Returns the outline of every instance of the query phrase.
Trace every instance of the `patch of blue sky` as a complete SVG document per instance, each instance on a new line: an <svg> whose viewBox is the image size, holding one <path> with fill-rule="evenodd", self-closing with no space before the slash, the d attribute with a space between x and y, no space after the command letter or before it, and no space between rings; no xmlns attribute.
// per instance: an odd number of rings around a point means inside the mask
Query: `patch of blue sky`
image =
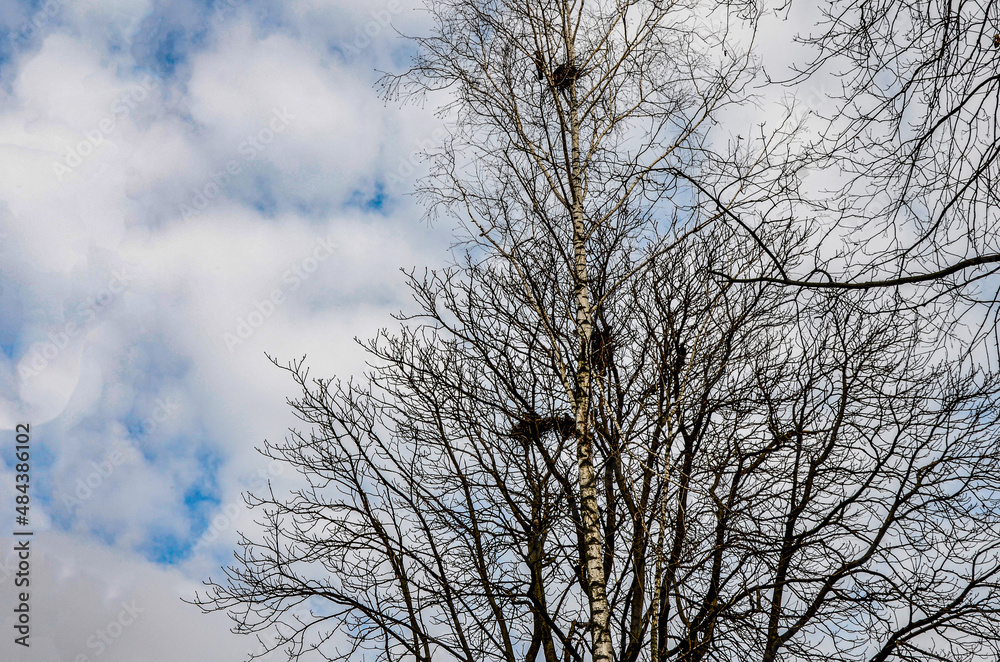
<svg viewBox="0 0 1000 662"><path fill-rule="evenodd" d="M139 550L148 560L163 564L170 564L183 560L189 554L192 547L198 539L208 528L211 518L217 511L221 501L217 478L223 457L208 446L202 446L194 453L193 461L186 466L199 467L196 472L176 477L185 481L186 485L177 487L183 489L181 517L188 523L185 528L189 533L182 535L173 530L167 531L153 524L148 529L145 541L139 546ZM175 453L185 445L189 445L189 441L185 440L184 444L175 446Z"/></svg>
<svg viewBox="0 0 1000 662"><path fill-rule="evenodd" d="M161 390L166 384L181 380L187 376L194 364L190 358L172 352L169 346L153 335L132 344L119 362L118 374L120 378L128 380L130 384L136 388L151 394Z"/></svg>
<svg viewBox="0 0 1000 662"><path fill-rule="evenodd" d="M193 53L204 47L208 30L204 21L194 16L184 16L176 12L167 13L165 7L160 7L142 21L140 28L132 38L131 53L138 69L144 69L165 78L173 76L179 68L186 64Z"/></svg>
<svg viewBox="0 0 1000 662"><path fill-rule="evenodd" d="M16 359L28 348L23 337L25 320L25 297L20 285L0 272L0 347L9 358Z"/></svg>
<svg viewBox="0 0 1000 662"><path fill-rule="evenodd" d="M219 470L225 459L224 455L205 442L193 448L191 452L193 461L191 465L198 467L196 471L186 474L183 478L187 483L184 492L184 501L189 513L200 511L206 502L216 505L219 503L219 488L217 478ZM184 439L177 445L175 458L182 454L182 448L194 446L191 439Z"/></svg>
<svg viewBox="0 0 1000 662"><path fill-rule="evenodd" d="M174 532L161 530L151 532L144 542L140 544L138 550L148 561L164 565L171 565L183 561L189 554L195 541L188 536L181 536Z"/></svg>
<svg viewBox="0 0 1000 662"><path fill-rule="evenodd" d="M233 177L232 181L223 188L221 195L237 203L253 210L265 219L272 219L285 210L287 204L280 196L280 180L282 176L279 171L268 167L265 159L257 159L250 164Z"/></svg>
<svg viewBox="0 0 1000 662"><path fill-rule="evenodd" d="M175 455L182 441L171 439L166 435L178 434L178 430L183 430L183 444L190 444L188 437L192 434L198 435L199 431L175 420L197 420L192 412L184 410L191 406L177 394L185 392L185 380L191 369L192 363L189 359L176 355L164 344L153 339L142 341L131 346L119 362L115 372L115 381L127 385L131 398L127 410L115 414L137 449L147 461L156 462L162 457L168 458Z"/></svg>
<svg viewBox="0 0 1000 662"><path fill-rule="evenodd" d="M327 51L328 53L345 61L353 54L346 48L339 41L327 44Z"/></svg>
<svg viewBox="0 0 1000 662"><path fill-rule="evenodd" d="M386 215L390 212L393 205L393 200L386 191L384 184L381 180L376 180L372 186L354 190L350 195L345 203L345 207L350 208L356 208L368 213L372 213L382 215Z"/></svg>
<svg viewBox="0 0 1000 662"><path fill-rule="evenodd" d="M9 309L5 308L0 303L0 349L7 358L16 361L28 348L24 342L21 332L21 326L18 320L18 314L10 314Z"/></svg>
<svg viewBox="0 0 1000 662"><path fill-rule="evenodd" d="M110 547L114 546L124 530L124 524L120 525L116 525L105 523L91 525L88 530L91 535L97 538Z"/></svg>
<svg viewBox="0 0 1000 662"><path fill-rule="evenodd" d="M389 51L389 55L392 66L391 71L405 71L411 67L415 58L419 53L419 49L408 40L398 39L393 42L395 46Z"/></svg>
<svg viewBox="0 0 1000 662"><path fill-rule="evenodd" d="M367 307L396 308L407 304L408 300L390 283L377 284L371 283L362 290L333 292L330 288L316 287L308 289L304 295L304 303L300 304L303 309L314 315L336 311L346 316L350 316Z"/></svg>
<svg viewBox="0 0 1000 662"><path fill-rule="evenodd" d="M149 439L153 438L160 426L161 421L157 421L151 414L154 410L160 418L160 410L166 408L158 407L156 398L150 397L142 397L121 421L128 432L130 438L135 442L137 448L148 461L155 461L159 455L156 449L157 445L144 443ZM166 411L164 416L169 416L174 412ZM164 402L164 398L159 398L159 402ZM171 452L168 448L167 453Z"/></svg>
<svg viewBox="0 0 1000 662"><path fill-rule="evenodd" d="M248 0L215 0L214 5L232 6L234 15L244 8L253 18L255 25L263 35L286 30L292 26L288 18L289 8L281 1L274 1L252 2Z"/></svg>
<svg viewBox="0 0 1000 662"><path fill-rule="evenodd" d="M266 218L273 218L280 212L280 206L277 199L267 178L258 176L257 180L258 186L254 187L255 194L251 202L252 208Z"/></svg>
<svg viewBox="0 0 1000 662"><path fill-rule="evenodd" d="M33 0L29 2L21 1L14 3L20 6L21 12L13 11L7 14L13 18L12 22L4 26L3 45L3 52L9 57L13 52L27 49L51 31L53 27L60 24L63 11L63 2L53 2L49 0Z"/></svg>
<svg viewBox="0 0 1000 662"><path fill-rule="evenodd" d="M39 494L39 489L44 483L39 480L39 475L47 473L55 463L55 453L53 441L51 436L53 425L49 423L41 426L31 425L29 429L30 440L28 444L30 456L29 464L31 477L35 484L31 487L33 495ZM0 456L9 470L13 470L18 463L15 446L12 438L10 443L4 443L0 449ZM13 433L9 430L6 435L13 437Z"/></svg>
<svg viewBox="0 0 1000 662"><path fill-rule="evenodd" d="M185 61L188 50L191 46L191 35L181 28L167 29L164 34L156 36L151 49L151 58L148 63L149 68L162 75L169 76L175 72L179 64Z"/></svg>
<svg viewBox="0 0 1000 662"><path fill-rule="evenodd" d="M214 459L216 467L203 473L200 480L195 481L184 493L183 501L187 518L191 524L192 535L196 538L206 530L211 517L221 503L217 480L217 473L218 455Z"/></svg>
<svg viewBox="0 0 1000 662"><path fill-rule="evenodd" d="M291 212L311 221L322 223L328 222L331 212L339 208L357 208L358 204L349 204L338 196L332 195L313 179L323 175L304 174L291 186L287 185L291 176L267 165L261 160L260 170L253 177L230 187L226 194L240 204L254 210L264 219L273 219L282 214Z"/></svg>
<svg viewBox="0 0 1000 662"><path fill-rule="evenodd" d="M6 26L0 26L0 70L2 70L6 65L12 61L15 50L14 43L16 35L10 27Z"/></svg>
<svg viewBox="0 0 1000 662"><path fill-rule="evenodd" d="M300 199L293 202L290 206L291 210L298 216L311 222L317 222L321 225L325 225L328 221L333 207L329 202L321 200L302 200Z"/></svg>
<svg viewBox="0 0 1000 662"><path fill-rule="evenodd" d="M141 68L151 70L163 77L170 77L186 65L192 55L207 45L211 33L225 30L228 22L250 17L256 31L262 34L283 30L289 25L285 18L286 10L280 2L254 2L250 0L205 0L197 2L158 5L149 16L144 19L142 27L132 40L132 55Z"/></svg>
<svg viewBox="0 0 1000 662"><path fill-rule="evenodd" d="M50 424L39 426L31 425L29 432L30 438L29 445L29 482L30 497L35 504L44 507L48 511L53 499L54 487L48 478L51 474L51 470L56 461L56 453L54 441L52 437L55 426ZM20 463L16 456L15 443L5 444L0 454L8 470L15 471Z"/></svg>

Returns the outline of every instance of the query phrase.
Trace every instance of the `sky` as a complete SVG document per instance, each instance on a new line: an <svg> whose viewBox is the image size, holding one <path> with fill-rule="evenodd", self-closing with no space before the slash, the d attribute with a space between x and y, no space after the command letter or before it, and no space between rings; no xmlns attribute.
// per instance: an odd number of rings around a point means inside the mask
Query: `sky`
<svg viewBox="0 0 1000 662"><path fill-rule="evenodd" d="M181 603L233 556L238 532L255 530L239 494L271 483L281 490L295 484L294 472L259 455L254 447L282 437L294 420L284 398L294 394L292 380L268 361L265 351L281 363L304 356L316 375L346 377L362 373L365 360L352 339L371 336L409 301L399 269L444 263L452 236L446 224L427 224L409 192L421 170L419 153L442 139L442 124L429 109L384 104L373 87L381 71L402 69L411 48L395 31L418 30L424 17L409 0L241 1L50 0L0 3L0 606L0 659L46 662L143 662L244 660L257 642L228 632L229 620ZM30 425L30 649L14 645L15 555L15 428Z"/></svg>
<svg viewBox="0 0 1000 662"><path fill-rule="evenodd" d="M453 232L445 220L428 225L410 193L422 170L420 155L444 137L442 120L428 107L385 104L374 87L381 71L401 71L413 48L397 33L420 32L427 17L413 0L170 0L7 1L0 3L0 607L0 660L42 662L243 661L259 644L228 632L229 620L182 603L231 559L238 533L256 530L240 494L272 483L278 493L297 484L295 472L256 453L265 439L278 440L295 421L284 399L294 394L293 383L264 353L283 363L305 356L315 376L361 375L365 358L353 338L369 338L411 302L400 270L445 264ZM15 554L16 426L30 427L30 648L13 645L18 558ZM760 108L747 110L748 125Z"/></svg>

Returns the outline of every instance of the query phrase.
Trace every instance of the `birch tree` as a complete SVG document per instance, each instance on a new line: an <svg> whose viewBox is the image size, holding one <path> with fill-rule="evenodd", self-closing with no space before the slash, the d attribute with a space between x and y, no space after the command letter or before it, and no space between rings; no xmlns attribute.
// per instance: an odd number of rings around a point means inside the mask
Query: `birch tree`
<svg viewBox="0 0 1000 662"><path fill-rule="evenodd" d="M790 274L815 272L836 199L813 200L802 186L803 169L832 161L834 152L802 136L793 112L734 136L718 124L753 99L760 72L753 52L761 15L752 3L661 2L653 0L439 0L429 4L432 32L415 40L419 52L410 71L383 80L389 99L440 99L456 128L420 189L430 216L447 215L462 229L453 267L409 275L416 308L400 315L400 327L366 343L374 370L359 380L311 379L303 362L282 363L300 389L290 403L304 425L262 451L299 469L303 487L289 495L248 495L268 533L243 542L235 563L195 601L207 610L230 610L238 632L274 634L264 642L302 659L626 661L970 659L997 654L1000 521L996 374L946 354L962 338L891 287L813 287Z"/></svg>

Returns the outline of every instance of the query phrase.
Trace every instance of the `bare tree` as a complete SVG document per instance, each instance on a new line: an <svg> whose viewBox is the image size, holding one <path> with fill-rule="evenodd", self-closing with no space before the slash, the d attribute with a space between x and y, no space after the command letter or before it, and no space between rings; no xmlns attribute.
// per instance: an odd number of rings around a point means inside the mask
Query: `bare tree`
<svg viewBox="0 0 1000 662"><path fill-rule="evenodd" d="M751 55L758 17L751 5L611 0L517 2L448 0L430 4L434 25L410 73L385 80L389 97L446 89L457 128L423 191L431 213L450 213L462 223L464 248L452 268L409 277L417 309L367 345L375 369L362 381L311 380L301 361L285 366L302 391L290 403L306 427L262 451L299 469L305 485L288 496L250 495L247 502L262 510L266 536L243 540L236 562L197 604L232 612L238 633L275 629L292 656L346 659L368 652L384 660L625 660L964 659L997 653L1000 555L997 377L946 356L959 338L886 288L792 288L766 275L813 267L827 219L801 220L799 209L834 207L804 196L799 170L830 155L802 143L790 118L770 132L728 142L709 130L728 107L748 101L748 85L758 73Z"/></svg>
<svg viewBox="0 0 1000 662"><path fill-rule="evenodd" d="M815 272L797 275L780 270L760 277L789 285L849 289L864 289L929 284L928 294L942 289L961 290L975 302L995 303L995 296L966 286L989 279L1000 269L1000 244L997 240L998 170L1000 166L1000 81L996 74L1000 56L1000 7L995 2L923 0L836 0L818 5L823 18L814 31L801 40L814 47L813 56L786 81L793 87L814 78L834 78L825 95L811 110L825 121L818 150L826 159L826 166L840 171L842 184L826 209L827 227L840 226L848 238L838 254L817 259ZM865 253L862 246L880 236L889 238L876 250Z"/></svg>

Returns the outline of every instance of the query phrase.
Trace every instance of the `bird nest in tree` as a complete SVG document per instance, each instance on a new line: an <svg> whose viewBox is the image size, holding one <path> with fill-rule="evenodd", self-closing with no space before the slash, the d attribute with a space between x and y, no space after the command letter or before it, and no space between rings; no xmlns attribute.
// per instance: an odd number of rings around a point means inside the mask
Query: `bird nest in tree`
<svg viewBox="0 0 1000 662"><path fill-rule="evenodd" d="M567 90L572 84L580 75L580 71L578 67L570 61L556 66L552 73L552 83L555 88L559 90ZM536 53L532 59L535 65L537 81L541 81L546 79L546 63L540 53Z"/></svg>
<svg viewBox="0 0 1000 662"><path fill-rule="evenodd" d="M513 425L510 432L510 436L527 442L536 441L546 434L555 432L565 439L570 437L575 432L575 421L572 416L566 415L545 417L534 414L530 414Z"/></svg>
<svg viewBox="0 0 1000 662"><path fill-rule="evenodd" d="M612 362L614 347L612 334L609 328L598 325L593 328L590 340L590 354L591 364L596 370L603 371L610 367Z"/></svg>
<svg viewBox="0 0 1000 662"><path fill-rule="evenodd" d="M563 90L569 88L579 75L579 69L573 63L564 63L557 66L553 72L553 85L558 89Z"/></svg>

